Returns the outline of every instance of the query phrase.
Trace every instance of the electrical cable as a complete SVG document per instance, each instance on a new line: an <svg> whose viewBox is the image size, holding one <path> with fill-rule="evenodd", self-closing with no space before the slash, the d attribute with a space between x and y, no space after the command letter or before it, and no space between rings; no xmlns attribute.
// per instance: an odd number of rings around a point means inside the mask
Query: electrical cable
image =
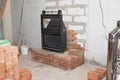
<svg viewBox="0 0 120 80"><path fill-rule="evenodd" d="M21 35L22 25L21 27L22 23L23 12L24 4L24 0L23 0L22 5L21 15L20 20L19 30L18 34L19 32L18 37L18 47L19 49L21 39Z"/></svg>
<svg viewBox="0 0 120 80"><path fill-rule="evenodd" d="M99 0L99 4L101 12L102 18L102 24L105 31L105 39L108 40L107 36L106 33L107 35L107 31L104 21L104 14L101 2L101 0Z"/></svg>

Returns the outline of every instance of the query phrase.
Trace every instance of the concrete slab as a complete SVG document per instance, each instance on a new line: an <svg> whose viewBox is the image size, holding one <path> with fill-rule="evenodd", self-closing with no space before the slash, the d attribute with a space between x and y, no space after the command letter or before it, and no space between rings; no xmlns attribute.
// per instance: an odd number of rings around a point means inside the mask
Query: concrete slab
<svg viewBox="0 0 120 80"><path fill-rule="evenodd" d="M30 55L23 56L23 55L19 57L19 63L21 68L26 68L31 70L31 72L32 70L33 80L87 80L87 73L92 70L95 70L96 68L100 68L100 66L95 66L88 63L86 63L72 70L67 71L54 67L44 64L32 61L31 60ZM104 78L103 80L105 80Z"/></svg>

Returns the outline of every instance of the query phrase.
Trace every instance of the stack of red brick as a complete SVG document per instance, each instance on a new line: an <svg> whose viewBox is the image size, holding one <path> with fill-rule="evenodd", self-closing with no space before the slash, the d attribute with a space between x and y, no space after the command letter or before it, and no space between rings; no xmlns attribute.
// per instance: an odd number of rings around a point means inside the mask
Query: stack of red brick
<svg viewBox="0 0 120 80"><path fill-rule="evenodd" d="M86 50L82 47L81 46L81 45L77 43L77 36L76 38L77 33L73 30L67 30L67 45L68 53L73 55L82 56L84 59L84 50Z"/></svg>
<svg viewBox="0 0 120 80"><path fill-rule="evenodd" d="M20 74L21 74L19 70L18 59L18 48L14 46L8 45L10 46L0 47L0 80L7 80L5 79L10 80L24 80L22 79L21 79ZM27 72L29 71L27 70L26 70ZM31 74L30 71L29 74ZM28 79L23 79L26 80Z"/></svg>
<svg viewBox="0 0 120 80"><path fill-rule="evenodd" d="M106 70L98 68L99 69L97 69L93 71L88 72L88 80L102 80L105 76L106 74Z"/></svg>
<svg viewBox="0 0 120 80"><path fill-rule="evenodd" d="M40 50L34 49L32 51L31 49L31 54L32 60L39 62L40 62L50 65L60 68L65 70L69 70L74 68L78 66L83 63L83 59L78 56L65 54L58 53L44 50Z"/></svg>
<svg viewBox="0 0 120 80"><path fill-rule="evenodd" d="M82 47L81 46L81 45L77 43L77 37L76 36L77 34L78 33L73 30L67 30L67 50L68 54L77 56L78 58L79 56L80 62L82 65L84 62L84 53L85 49Z"/></svg>

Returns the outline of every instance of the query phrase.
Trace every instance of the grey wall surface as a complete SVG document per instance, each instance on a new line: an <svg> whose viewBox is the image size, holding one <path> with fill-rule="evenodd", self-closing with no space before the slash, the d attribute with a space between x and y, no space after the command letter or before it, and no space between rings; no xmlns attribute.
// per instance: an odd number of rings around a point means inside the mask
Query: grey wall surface
<svg viewBox="0 0 120 80"><path fill-rule="evenodd" d="M11 0L11 9L12 21L12 25L13 37L13 41L16 45L18 41L18 34L20 22L20 18L22 6L22 1L24 0Z"/></svg>
<svg viewBox="0 0 120 80"><path fill-rule="evenodd" d="M40 15L42 11L44 8L44 0L25 0L23 13L22 18L22 25L21 23L22 29L21 28L22 32L22 37L21 39L26 41L26 43L29 47L34 48L41 48L41 24ZM12 16L13 32L13 39L16 44L18 41L18 33L20 22L20 17L22 6L22 1L24 0L11 0Z"/></svg>

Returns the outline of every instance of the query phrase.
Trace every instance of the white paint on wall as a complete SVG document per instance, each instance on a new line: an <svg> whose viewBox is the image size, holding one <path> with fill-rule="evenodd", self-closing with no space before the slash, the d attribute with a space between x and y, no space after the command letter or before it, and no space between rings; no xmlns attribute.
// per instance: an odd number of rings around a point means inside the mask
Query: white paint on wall
<svg viewBox="0 0 120 80"><path fill-rule="evenodd" d="M86 40L87 38L87 34L78 34L75 36L79 39L77 40L81 39Z"/></svg>
<svg viewBox="0 0 120 80"><path fill-rule="evenodd" d="M103 64L101 65L106 65L107 58L108 44L108 40L105 39L105 36L106 34L108 38L108 33L116 27L116 24L117 20L120 20L120 4L119 6L120 0L100 0L102 5L104 16L104 22L107 30L106 31L107 33L105 34L105 30L102 24L102 17L100 8L99 4L99 0L89 0L89 21L87 30L88 34L88 49L87 56L88 60L93 60L97 62Z"/></svg>
<svg viewBox="0 0 120 80"><path fill-rule="evenodd" d="M63 16L63 21L70 22L72 22L72 17L70 16Z"/></svg>
<svg viewBox="0 0 120 80"><path fill-rule="evenodd" d="M82 8L77 7L75 8L68 8L68 14L71 15L83 15L84 13L84 9Z"/></svg>
<svg viewBox="0 0 120 80"><path fill-rule="evenodd" d="M88 19L88 16L76 16L74 19L75 22L79 22L82 23L80 22L87 23Z"/></svg>
<svg viewBox="0 0 120 80"><path fill-rule="evenodd" d="M54 1L50 2L47 2L46 1L45 6L50 7L48 6L52 7L50 6L56 6L56 2Z"/></svg>
<svg viewBox="0 0 120 80"><path fill-rule="evenodd" d="M82 4L87 5L88 4L88 0L74 0L74 4L76 5L77 3L77 5Z"/></svg>
<svg viewBox="0 0 120 80"><path fill-rule="evenodd" d="M61 0L58 2L59 6L72 5L72 0Z"/></svg>
<svg viewBox="0 0 120 80"><path fill-rule="evenodd" d="M77 31L78 30L83 30L84 28L84 26L76 25L70 25L69 24L68 29Z"/></svg>

